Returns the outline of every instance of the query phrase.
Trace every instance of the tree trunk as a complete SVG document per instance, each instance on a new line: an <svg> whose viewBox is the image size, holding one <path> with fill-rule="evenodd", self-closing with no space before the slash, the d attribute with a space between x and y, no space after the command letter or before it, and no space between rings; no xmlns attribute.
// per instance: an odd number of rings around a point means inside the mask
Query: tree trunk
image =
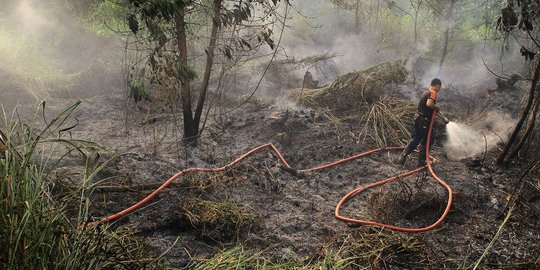
<svg viewBox="0 0 540 270"><path fill-rule="evenodd" d="M419 12L422 2L422 0L419 0L415 10L414 17L414 42L415 54L418 48L418 16ZM411 3L412 5L412 0Z"/></svg>
<svg viewBox="0 0 540 270"><path fill-rule="evenodd" d="M377 0L376 9L376 21L375 26L377 30L379 27L379 18L380 4L380 0Z"/></svg>
<svg viewBox="0 0 540 270"><path fill-rule="evenodd" d="M214 0L213 15L213 23L211 33L210 42L208 47L206 51L207 57L206 65L202 84L201 88L199 92L199 96L197 105L195 113L194 123L198 131L199 126L208 87L210 77L213 65L214 53L217 44L218 36L218 30L221 24L220 19L220 14L222 7L222 0Z"/></svg>
<svg viewBox="0 0 540 270"><path fill-rule="evenodd" d="M414 44L415 54L418 49L418 36L417 19L417 15L415 15L414 26Z"/></svg>
<svg viewBox="0 0 540 270"><path fill-rule="evenodd" d="M184 131L184 138L192 138L197 136L197 127L194 122L193 117L191 105L190 88L190 83L188 78L184 78L181 84L181 97L183 113ZM187 42L185 25L185 7L183 6L178 8L175 18L175 27L177 44L180 55L178 61L181 61L187 67L188 56L187 49Z"/></svg>
<svg viewBox="0 0 540 270"><path fill-rule="evenodd" d="M355 33L358 34L360 33L360 17L359 19L360 13L360 0L356 0L355 5Z"/></svg>
<svg viewBox="0 0 540 270"><path fill-rule="evenodd" d="M450 33L452 29L451 22L451 21L453 17L453 12L456 0L451 0L449 6L448 14L446 20L446 28L444 34L444 45L443 50L438 69L437 75L439 75L442 70L443 65L448 52L448 45L450 37Z"/></svg>
<svg viewBox="0 0 540 270"><path fill-rule="evenodd" d="M530 88L528 101L520 119L517 124L503 151L499 156L496 162L499 165L503 163L511 147L515 141L520 130L524 122L527 118L532 106L536 89L539 82L540 76L540 57L537 57L538 59L533 77L532 82L531 88Z"/></svg>
<svg viewBox="0 0 540 270"><path fill-rule="evenodd" d="M514 159L518 154L526 142L527 140L534 128L536 120L536 116L538 113L539 108L540 104L540 93L537 93L536 98L535 104L531 115L530 116L527 127L520 141L512 153L510 154L509 159Z"/></svg>
<svg viewBox="0 0 540 270"><path fill-rule="evenodd" d="M450 29L451 28L447 27L444 33L444 44L442 53L440 61L437 72L437 76L439 75L442 70L443 65L448 51L449 35Z"/></svg>

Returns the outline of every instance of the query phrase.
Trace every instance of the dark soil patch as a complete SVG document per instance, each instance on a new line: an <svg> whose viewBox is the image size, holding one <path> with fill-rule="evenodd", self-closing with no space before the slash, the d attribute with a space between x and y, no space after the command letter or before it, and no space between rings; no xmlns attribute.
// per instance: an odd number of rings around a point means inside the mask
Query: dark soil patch
<svg viewBox="0 0 540 270"><path fill-rule="evenodd" d="M295 174L282 169L279 160L272 152L259 152L225 173L215 174L192 174L178 180L143 208L120 219L114 226L130 226L147 241L155 253L165 252L178 238L177 243L165 257L165 263L172 266L185 266L193 257L207 258L225 248L241 244L248 249L261 250L270 257L305 260L319 254L321 249L347 241L342 235L371 235L370 228L352 228L334 218L334 209L341 197L354 188L409 170L416 163L415 156L404 168L393 164L398 152L383 152L316 173ZM190 167L220 167L260 144L272 142L280 149L293 168L302 169L324 164L372 149L374 144L370 139L358 140L357 133L363 126L359 121L335 122L314 108L296 107L284 108L265 100L254 100L230 114L211 118L196 148L186 148L180 140L179 119L173 112L152 111L151 104L131 106L128 114L118 109L125 105L122 95L118 93L107 97L99 96L87 100L75 114L80 123L71 135L100 142L120 157L100 175L96 181L112 177L99 185L115 186L121 189L96 189L91 215L99 218L118 212L144 198L156 186L178 171ZM477 260L494 235L501 221L500 215L520 167L502 170L490 163L496 153L490 153L481 167L468 167L465 163L447 160L442 151L440 140L436 140L433 151L438 160L434 167L438 175L449 183L456 195L451 214L436 230L415 234L392 233L398 240L387 250L395 259L393 266L398 269L417 268L443 268L454 269L462 265L468 265ZM410 177L361 194L348 204L345 211L351 215L408 227L428 226L442 213L448 195L429 176L425 179ZM539 252L538 211L530 210L539 204L532 193L527 210L521 209L510 221L488 257L488 267L495 267L535 261ZM240 226L223 227L223 223L192 224L186 217L182 205L194 199L217 203L225 203L252 210L258 217ZM81 169L74 156L55 172L75 184L81 175L61 172ZM409 239L423 248L399 252L399 245ZM367 260L375 268L385 268L381 261ZM52 110L60 110L66 103L55 106ZM110 154L102 153L99 163ZM150 117L156 121L144 121Z"/></svg>

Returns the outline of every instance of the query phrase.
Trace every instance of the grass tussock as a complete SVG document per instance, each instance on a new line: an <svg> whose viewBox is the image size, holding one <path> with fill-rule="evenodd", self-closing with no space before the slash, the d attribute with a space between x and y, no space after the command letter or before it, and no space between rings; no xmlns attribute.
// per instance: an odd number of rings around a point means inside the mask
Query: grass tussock
<svg viewBox="0 0 540 270"><path fill-rule="evenodd" d="M242 228L252 226L260 216L260 214L250 207L242 206L232 202L226 201L211 201L198 198L185 200L180 209L182 217L204 235L214 238L231 237L238 234Z"/></svg>
<svg viewBox="0 0 540 270"><path fill-rule="evenodd" d="M429 255L428 249L418 240L410 236L391 231L385 231L382 229L369 229L358 231L343 237L342 247L344 256L354 256L356 264L369 269L399 269L403 268L410 269L434 269L438 263L432 260Z"/></svg>
<svg viewBox="0 0 540 270"><path fill-rule="evenodd" d="M434 269L436 262L430 260L428 250L419 242L411 237L407 237L397 233L371 230L369 229L342 236L334 244L321 250L319 254L303 260L287 260L265 257L262 252L248 252L241 246L234 247L223 251L208 259L197 262L190 266L190 269L198 270L217 269L287 269L308 270L369 269Z"/></svg>
<svg viewBox="0 0 540 270"><path fill-rule="evenodd" d="M393 84L403 83L406 79L408 74L402 61L395 61L381 64L362 71L352 72L339 77L332 85L317 89L294 89L291 94L292 99L315 108L323 114L330 121L335 123L357 119L364 123L364 127L359 133L353 134L357 142L364 141L368 138L379 146L402 145L409 136L409 123L403 123L403 116L415 110L413 103L398 91L395 90Z"/></svg>
<svg viewBox="0 0 540 270"><path fill-rule="evenodd" d="M62 131L66 130L64 124L78 104L76 104L48 123L44 129L39 131L32 125L25 124L20 121L4 117L1 140L2 148L0 156L0 269L138 269L151 266L153 259L144 254L144 245L133 237L129 231L121 230L112 230L106 225L88 227L90 202L89 198L94 186L92 179L98 172L87 169L80 187L68 194L57 196L53 193L55 182L63 180L47 181L46 173L58 162L53 162L54 158L46 153L51 153L53 148L63 146L69 149L85 153L80 141L69 140L62 137Z"/></svg>
<svg viewBox="0 0 540 270"><path fill-rule="evenodd" d="M314 103L320 106L325 107L339 111L342 110L350 110L360 107L361 102L368 104L374 104L387 94L397 92L392 89L391 84L403 83L406 79L408 73L405 68L403 61L395 61L381 64L365 70L361 71L352 72L339 77L334 83L326 87L315 89L296 89L292 91L291 96L293 99L301 102Z"/></svg>
<svg viewBox="0 0 540 270"><path fill-rule="evenodd" d="M357 138L364 140L369 137L381 147L404 144L410 136L409 127L412 123L406 123L401 119L404 119L404 115L415 111L415 107L413 103L407 100L394 98L390 96L385 96L379 101L371 105L368 113L363 115L360 122L366 123Z"/></svg>
<svg viewBox="0 0 540 270"><path fill-rule="evenodd" d="M274 259L264 257L261 252L253 253L246 251L242 246L238 246L219 253L212 258L195 263L189 269L198 270L204 270L217 269L215 270L238 269L267 270L280 270L284 269L301 270L329 270L352 269L359 269L354 262L355 257L343 258L338 252L327 250L321 256L311 260L307 260L303 262L290 260Z"/></svg>

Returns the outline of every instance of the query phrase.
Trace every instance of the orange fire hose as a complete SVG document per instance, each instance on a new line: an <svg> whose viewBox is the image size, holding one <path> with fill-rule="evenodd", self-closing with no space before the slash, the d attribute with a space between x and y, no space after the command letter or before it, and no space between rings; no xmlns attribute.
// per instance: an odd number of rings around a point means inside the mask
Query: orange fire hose
<svg viewBox="0 0 540 270"><path fill-rule="evenodd" d="M451 188L441 179L435 173L431 165L430 154L430 146L432 130L435 119L435 113L434 111L428 132L426 152L426 161L427 165L405 173L377 182L358 188L350 192L342 198L336 207L335 214L336 218L347 222L368 225L384 227L392 230L406 232L420 232L430 230L436 227L445 219L449 212L451 207L453 195ZM431 225L421 228L404 228L377 222L348 218L341 215L340 210L346 201L357 195L357 194L370 188L378 186L425 170L427 167L430 173L436 181L448 191L448 199L446 209L437 221ZM188 173L197 172L213 172L211 173L223 172L237 164L254 153L264 148L271 148L281 161L287 168L291 167L277 148L273 144L269 143L257 147L244 154L225 166L217 168L189 168L181 171L174 175L166 181L157 189L140 201L125 210L99 220L98 223L108 222L117 219L134 211L149 201L164 189L176 179ZM319 171L328 168L350 161L384 150L398 150L405 147L386 147L384 148L378 148L327 164L322 166L301 170L299 172Z"/></svg>

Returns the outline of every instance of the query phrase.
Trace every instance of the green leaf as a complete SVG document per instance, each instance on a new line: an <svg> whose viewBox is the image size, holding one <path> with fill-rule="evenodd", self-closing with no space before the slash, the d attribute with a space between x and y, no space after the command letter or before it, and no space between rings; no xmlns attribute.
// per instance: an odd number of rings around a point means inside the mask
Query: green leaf
<svg viewBox="0 0 540 270"><path fill-rule="evenodd" d="M131 95L138 96L138 97L145 98L149 97L149 87L147 86L141 81L137 79L134 79L129 82L130 84Z"/></svg>
<svg viewBox="0 0 540 270"><path fill-rule="evenodd" d="M191 81L195 79L197 79L198 76L195 70L190 67L187 66L184 62L180 61L178 61L177 68L177 70L180 81L184 82L187 81Z"/></svg>

